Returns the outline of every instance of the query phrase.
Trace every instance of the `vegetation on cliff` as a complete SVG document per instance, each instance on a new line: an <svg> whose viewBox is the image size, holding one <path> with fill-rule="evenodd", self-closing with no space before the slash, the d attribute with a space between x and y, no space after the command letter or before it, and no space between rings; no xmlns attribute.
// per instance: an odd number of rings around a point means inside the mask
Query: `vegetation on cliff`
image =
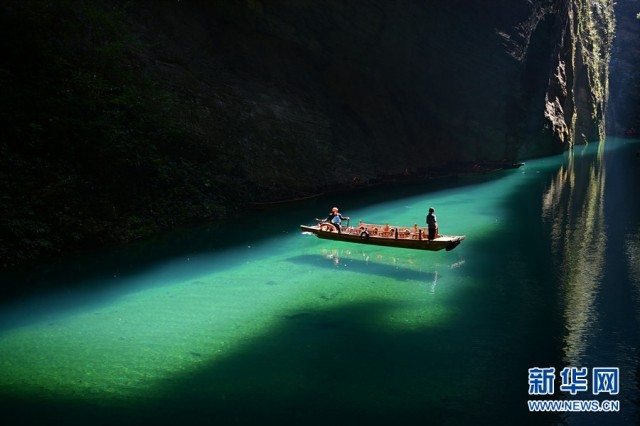
<svg viewBox="0 0 640 426"><path fill-rule="evenodd" d="M190 220L220 216L224 205L210 189L222 175L225 182L234 172L210 160L216 153L210 145L195 143L188 125L189 109L177 102L174 95L148 77L140 63L141 46L125 25L126 17L122 8L104 6L91 1L5 1L0 11L0 43L5 56L0 71L0 194L2 198L0 205L0 258L8 263L50 254L66 249L98 246L131 239Z"/></svg>
<svg viewBox="0 0 640 426"><path fill-rule="evenodd" d="M611 47L614 37L615 25L614 5L613 1L605 0L592 1L588 0L579 0L577 4L577 50L578 60L584 65L590 96L588 100L583 100L588 106L584 106L584 111L590 111L590 114L583 114L577 117L576 137L579 142L588 142L593 140L597 131L598 140L603 141L605 137L605 125L606 107L609 95L609 68ZM577 98L581 91L576 91Z"/></svg>
<svg viewBox="0 0 640 426"><path fill-rule="evenodd" d="M152 0L7 0L0 5L0 41L5 57L0 69L0 255L7 264L67 251L127 241L188 222L212 220L232 213L245 203L290 197L400 173L425 173L460 162L513 161L520 157L558 152L573 142L575 133L589 135L603 117L606 94L606 64L611 32L609 17L610 2L501 0L492 4L447 2L328 1L323 5L283 1L219 2ZM514 55L501 39L520 49Z"/></svg>

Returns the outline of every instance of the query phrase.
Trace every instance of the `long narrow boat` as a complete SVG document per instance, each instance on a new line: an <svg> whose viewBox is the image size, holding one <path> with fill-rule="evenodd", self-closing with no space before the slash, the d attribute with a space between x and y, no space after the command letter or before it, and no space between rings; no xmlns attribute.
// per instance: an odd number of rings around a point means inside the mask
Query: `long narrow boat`
<svg viewBox="0 0 640 426"><path fill-rule="evenodd" d="M420 228L416 225L409 227L371 224L367 224L360 221L357 227L348 226L344 227L338 232L332 224L319 220L316 225L300 225L301 231L315 234L318 238L362 244L367 244L412 249L435 251L444 249L448 252L458 246L465 236L436 235L435 239L429 241L427 228Z"/></svg>

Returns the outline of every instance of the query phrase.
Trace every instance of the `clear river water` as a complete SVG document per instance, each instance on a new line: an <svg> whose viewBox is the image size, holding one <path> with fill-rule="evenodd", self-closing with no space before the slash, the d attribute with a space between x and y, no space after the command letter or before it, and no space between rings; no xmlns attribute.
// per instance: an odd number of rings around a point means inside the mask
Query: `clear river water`
<svg viewBox="0 0 640 426"><path fill-rule="evenodd" d="M528 161L522 168L491 174L407 185L394 185L318 198L291 206L246 215L221 223L181 231L116 250L106 250L1 273L2 286L16 289L0 304L0 406L4 418L18 419L21 424L303 424L619 424L640 425L640 142L610 138L603 144L593 143L558 156ZM454 251L428 252L334 242L302 234L297 227L325 216L335 204L353 221L423 225L428 207L435 207L441 233L467 237ZM553 401L563 404L552 411L536 412L529 401Z"/></svg>

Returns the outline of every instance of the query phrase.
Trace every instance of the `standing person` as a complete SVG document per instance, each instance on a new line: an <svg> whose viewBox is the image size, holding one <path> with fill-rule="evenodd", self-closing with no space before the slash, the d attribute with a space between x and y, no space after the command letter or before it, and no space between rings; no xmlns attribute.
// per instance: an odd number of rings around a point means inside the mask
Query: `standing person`
<svg viewBox="0 0 640 426"><path fill-rule="evenodd" d="M348 217L344 217L339 213L338 207L333 207L332 210L328 216L326 220L327 222L332 224L336 229L339 232L341 232L341 228L340 225L342 220L347 220L351 219Z"/></svg>
<svg viewBox="0 0 640 426"><path fill-rule="evenodd" d="M428 239L431 240L435 239L437 235L437 230L438 228L436 215L434 214L435 212L434 208L429 208L428 214L426 217L426 221L428 228Z"/></svg>

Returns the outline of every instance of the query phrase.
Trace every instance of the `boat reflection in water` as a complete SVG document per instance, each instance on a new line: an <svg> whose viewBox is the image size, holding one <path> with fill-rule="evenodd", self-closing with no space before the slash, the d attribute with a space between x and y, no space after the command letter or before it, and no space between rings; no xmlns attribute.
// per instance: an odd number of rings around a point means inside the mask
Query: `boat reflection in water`
<svg viewBox="0 0 640 426"><path fill-rule="evenodd" d="M430 293L435 293L439 277L439 271L457 269L463 267L465 260L461 259L446 264L432 263L425 264L414 257L404 257L379 253L345 249L340 250L335 248L330 250L326 249L321 250L322 257L328 261L335 267L347 267L353 271L397 278L399 277L405 281L409 280L429 284Z"/></svg>

